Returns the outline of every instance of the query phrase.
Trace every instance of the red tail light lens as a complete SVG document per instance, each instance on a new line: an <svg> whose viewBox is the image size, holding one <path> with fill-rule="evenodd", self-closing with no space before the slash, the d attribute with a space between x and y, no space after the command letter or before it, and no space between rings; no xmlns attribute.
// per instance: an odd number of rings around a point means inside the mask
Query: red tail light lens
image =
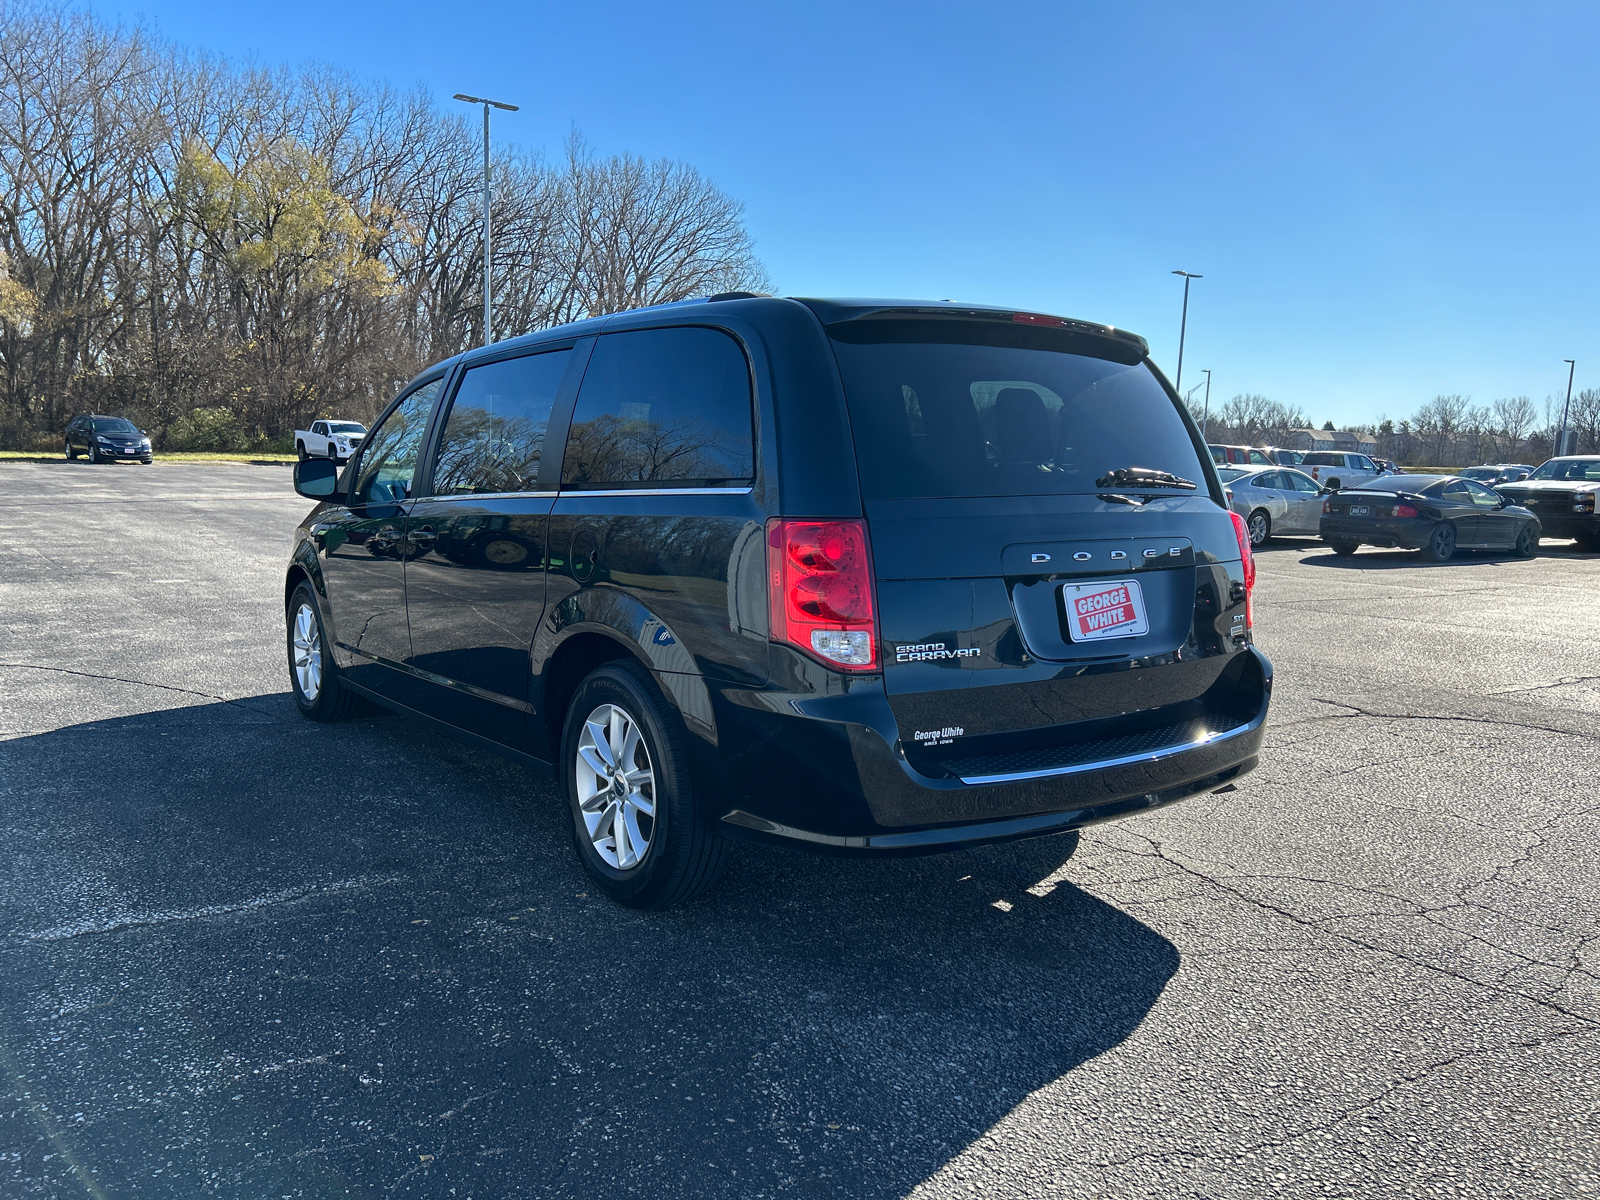
<svg viewBox="0 0 1600 1200"><path fill-rule="evenodd" d="M1246 629L1253 629L1253 591L1256 575L1256 571L1251 548L1248 529L1244 520L1238 513L1230 512L1231 517L1240 551L1243 569L1246 597Z"/></svg>
<svg viewBox="0 0 1600 1200"><path fill-rule="evenodd" d="M1402 504L1394 505L1392 516L1398 518L1415 518L1419 516L1418 511L1414 506Z"/></svg>
<svg viewBox="0 0 1600 1200"><path fill-rule="evenodd" d="M1332 510L1330 501L1324 499L1322 506L1322 512L1325 514L1331 513Z"/></svg>
<svg viewBox="0 0 1600 1200"><path fill-rule="evenodd" d="M860 520L806 521L773 518L767 522L770 629L770 639L792 645L834 667L860 672L878 669L873 577L865 522Z"/></svg>

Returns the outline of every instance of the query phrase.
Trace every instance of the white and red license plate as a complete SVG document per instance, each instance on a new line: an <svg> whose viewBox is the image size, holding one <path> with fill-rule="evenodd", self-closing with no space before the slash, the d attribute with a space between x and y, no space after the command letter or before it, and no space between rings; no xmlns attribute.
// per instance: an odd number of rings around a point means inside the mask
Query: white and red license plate
<svg viewBox="0 0 1600 1200"><path fill-rule="evenodd" d="M1063 585L1062 592L1068 617L1069 637L1075 642L1136 636L1148 633L1147 615L1139 583L1132 579Z"/></svg>

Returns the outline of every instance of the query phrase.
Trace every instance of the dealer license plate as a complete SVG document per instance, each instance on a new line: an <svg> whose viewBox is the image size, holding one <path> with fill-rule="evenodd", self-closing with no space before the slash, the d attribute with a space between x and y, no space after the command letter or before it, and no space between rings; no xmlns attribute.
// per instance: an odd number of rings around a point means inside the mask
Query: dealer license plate
<svg viewBox="0 0 1600 1200"><path fill-rule="evenodd" d="M1138 580L1125 580L1094 582L1063 585L1062 594L1068 617L1069 637L1075 642L1138 636L1148 632L1147 614Z"/></svg>
<svg viewBox="0 0 1600 1200"><path fill-rule="evenodd" d="M1370 507L1365 505L1352 505L1349 510L1349 514L1353 516L1365 516L1370 514Z"/></svg>

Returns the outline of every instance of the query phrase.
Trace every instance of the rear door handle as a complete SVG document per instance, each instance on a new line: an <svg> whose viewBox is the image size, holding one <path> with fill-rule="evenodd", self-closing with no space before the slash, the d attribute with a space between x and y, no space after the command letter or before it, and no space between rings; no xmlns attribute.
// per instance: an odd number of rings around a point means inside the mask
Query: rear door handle
<svg viewBox="0 0 1600 1200"><path fill-rule="evenodd" d="M412 542L425 544L435 541L438 534L430 527L425 526L409 532L408 537Z"/></svg>

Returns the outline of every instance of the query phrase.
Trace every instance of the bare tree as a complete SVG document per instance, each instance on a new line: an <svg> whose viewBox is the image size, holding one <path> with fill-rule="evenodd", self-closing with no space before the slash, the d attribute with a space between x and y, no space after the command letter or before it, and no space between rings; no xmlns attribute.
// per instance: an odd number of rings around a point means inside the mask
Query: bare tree
<svg viewBox="0 0 1600 1200"><path fill-rule="evenodd" d="M206 409L186 430L221 428L218 407L232 416L231 438L274 438L315 415L370 416L416 369L482 340L481 166L475 129L419 92L404 93L322 66L298 72L190 53L54 0L0 0L0 444L23 444L57 432L71 409L113 404L161 432ZM497 151L494 199L497 324L508 333L721 290L765 290L770 286L744 227L741 205L685 163L595 154L574 133L557 165L513 148Z"/></svg>

